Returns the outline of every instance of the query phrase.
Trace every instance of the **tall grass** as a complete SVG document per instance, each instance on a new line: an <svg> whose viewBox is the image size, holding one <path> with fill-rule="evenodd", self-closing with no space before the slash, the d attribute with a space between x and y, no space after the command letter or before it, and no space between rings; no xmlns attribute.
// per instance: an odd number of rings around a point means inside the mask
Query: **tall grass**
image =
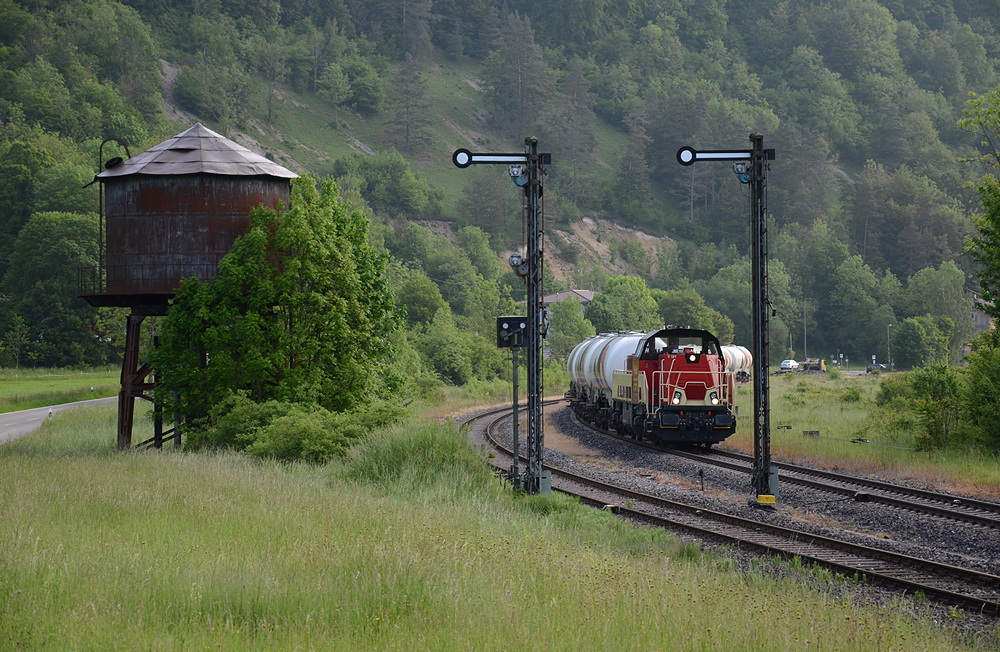
<svg viewBox="0 0 1000 652"><path fill-rule="evenodd" d="M104 369L86 371L67 369L2 369L0 373L0 413L96 398L101 398L115 395L118 391L119 372Z"/></svg>
<svg viewBox="0 0 1000 652"><path fill-rule="evenodd" d="M375 435L342 460L324 467L268 463L235 455L113 451L114 408L96 407L56 415L39 433L0 448L0 647L7 649L166 649L503 650L544 646L556 649L903 649L952 650L964 645L928 622L872 605L859 607L838 596L835 583L810 589L757 572L740 574L657 530L633 527L560 496L544 498L519 496L500 486L454 426L419 419Z"/></svg>

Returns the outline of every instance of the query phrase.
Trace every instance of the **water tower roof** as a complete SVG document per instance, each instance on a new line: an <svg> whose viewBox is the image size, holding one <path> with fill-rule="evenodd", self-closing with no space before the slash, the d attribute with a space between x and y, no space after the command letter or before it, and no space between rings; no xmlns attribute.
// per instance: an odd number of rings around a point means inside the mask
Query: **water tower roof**
<svg viewBox="0 0 1000 652"><path fill-rule="evenodd" d="M164 176L168 175L209 174L232 176L266 176L291 179L299 175L230 140L198 123L189 129L135 156L120 164L97 175L102 180L136 174Z"/></svg>

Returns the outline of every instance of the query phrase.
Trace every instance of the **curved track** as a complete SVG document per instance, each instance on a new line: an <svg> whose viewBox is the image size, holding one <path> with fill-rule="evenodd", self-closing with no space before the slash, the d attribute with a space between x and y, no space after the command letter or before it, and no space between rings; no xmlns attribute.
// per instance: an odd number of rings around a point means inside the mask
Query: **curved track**
<svg viewBox="0 0 1000 652"><path fill-rule="evenodd" d="M772 467L785 471L780 476L780 483L793 484L843 496L850 496L860 501L880 504L946 519L968 523L1000 530L1000 503L936 492L787 463L771 461ZM603 435L635 445L714 466L750 474L753 456L728 451L714 450L703 453L698 453L660 446L648 442L635 440L581 421L574 414L573 419L579 424Z"/></svg>
<svg viewBox="0 0 1000 652"><path fill-rule="evenodd" d="M1000 577L971 570L907 556L722 513L625 489L584 477L550 465L544 465L553 473L553 489L579 497L589 504L609 508L632 519L761 552L788 558L795 557L827 567L845 576L887 584L936 598L946 603L987 614L1000 615ZM474 418L485 424L477 427L478 433L489 446L504 456L493 461L493 465L504 471L502 464L511 460L512 451L497 442L492 433L498 423L509 418L510 408L489 411Z"/></svg>

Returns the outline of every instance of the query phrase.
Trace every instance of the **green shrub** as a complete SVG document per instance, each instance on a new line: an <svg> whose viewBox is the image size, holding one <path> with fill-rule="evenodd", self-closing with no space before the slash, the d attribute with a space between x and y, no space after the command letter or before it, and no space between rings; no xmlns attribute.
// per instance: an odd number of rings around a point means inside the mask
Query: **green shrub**
<svg viewBox="0 0 1000 652"><path fill-rule="evenodd" d="M393 402L384 401L367 406L363 411L335 413L310 403L291 403L272 400L258 404L249 399L244 392L232 394L213 408L205 424L190 431L187 445L192 449L229 449L243 451L255 456L283 460L301 460L316 463L324 463L336 457L344 455L350 445L363 439L370 433L400 420L406 413L405 408Z"/></svg>
<svg viewBox="0 0 1000 652"><path fill-rule="evenodd" d="M263 427L247 433L244 438L248 443L246 449L251 455L282 460L302 460L317 463L324 463L335 457L345 453L350 442L343 431L331 427L331 414L322 408L292 404L286 414L276 416Z"/></svg>
<svg viewBox="0 0 1000 652"><path fill-rule="evenodd" d="M843 389L840 394L840 400L847 403L856 402L861 402L862 396L860 389L852 386Z"/></svg>
<svg viewBox="0 0 1000 652"><path fill-rule="evenodd" d="M380 431L349 450L343 466L337 472L345 479L360 483L385 486L396 484L418 491L431 491L434 484L443 483L451 487L460 487L475 493L490 482L492 475L482 457L467 444L465 433L452 426L429 421L412 420L400 425Z"/></svg>
<svg viewBox="0 0 1000 652"><path fill-rule="evenodd" d="M286 415L290 408L289 404L271 400L260 404L253 402L243 390L231 394L211 408L209 417L203 422L190 429L187 440L187 447L194 450L209 449L241 449L246 438L267 425L276 417Z"/></svg>
<svg viewBox="0 0 1000 652"><path fill-rule="evenodd" d="M882 380L875 395L875 404L881 407L887 406L898 399L913 399L913 391L907 375L903 374L898 375L892 375Z"/></svg>

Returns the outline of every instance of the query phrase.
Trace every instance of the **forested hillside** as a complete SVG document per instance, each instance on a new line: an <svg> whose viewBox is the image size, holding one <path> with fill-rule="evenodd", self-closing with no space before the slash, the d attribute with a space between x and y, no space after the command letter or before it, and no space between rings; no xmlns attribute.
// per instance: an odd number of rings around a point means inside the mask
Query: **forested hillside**
<svg viewBox="0 0 1000 652"><path fill-rule="evenodd" d="M562 308L551 332L571 341L589 332L678 322L709 327L742 343L750 341L747 191L725 165L678 166L674 154L682 144L702 149L746 147L750 131L760 131L777 154L770 175L772 338L774 358L843 352L859 361L889 353L905 366L955 359L972 330L970 290L976 287L974 266L964 247L980 197L968 184L983 177L977 150L982 138L957 126L970 91L982 95L1000 84L1000 16L987 0L846 0L842 2L686 0L467 0L199 0L191 4L165 0L0 0L0 355L2 364L75 365L114 362L120 353L121 314L91 309L76 297L76 268L96 264L96 191L97 147L109 135L128 142L132 155L199 121L293 169L337 177L343 196L372 211L371 243L391 253L387 275L406 322L398 365L427 392L440 382L464 383L505 373L491 340L491 318L514 307L524 288L498 255L520 243L519 199L504 170L456 170L449 155L458 146L487 152L519 149L524 135L535 134L554 159L546 181L547 255L560 259L563 278L548 275L546 292L576 286L605 292L586 322L577 309ZM653 241L602 233L596 225L609 220L665 238ZM625 323L621 306L646 306Z"/></svg>

